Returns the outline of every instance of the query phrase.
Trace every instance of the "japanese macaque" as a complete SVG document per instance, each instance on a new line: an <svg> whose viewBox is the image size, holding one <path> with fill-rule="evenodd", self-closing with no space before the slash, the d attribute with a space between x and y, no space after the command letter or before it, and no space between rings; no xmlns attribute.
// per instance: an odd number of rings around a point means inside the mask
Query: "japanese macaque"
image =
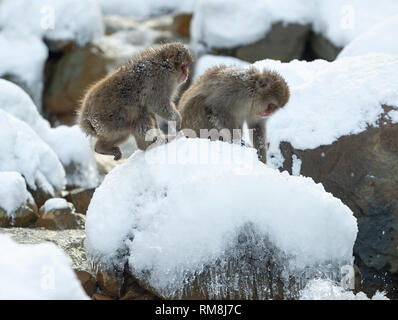
<svg viewBox="0 0 398 320"><path fill-rule="evenodd" d="M253 144L258 152L259 160L266 163L267 144L266 137L266 122L276 111L285 106L290 97L289 88L285 80L275 72L265 70L261 72L254 67L248 68L218 66L208 70L200 77L193 84L181 97L178 108L182 116L182 128L188 137L190 128L195 134L201 138L219 139L221 135L225 141L225 133L231 141L241 143L243 123L247 123L249 129L253 129Z"/></svg>
<svg viewBox="0 0 398 320"><path fill-rule="evenodd" d="M115 160L119 160L122 156L119 145L128 139L130 135L134 136L138 148L145 151L154 141L165 139L159 128L155 114L168 121L175 121L177 131L181 125L181 115L177 110L173 100L180 85L185 82L188 77L190 64L193 60L191 53L183 44L175 42L166 44L150 47L135 57L127 64L121 67L97 82L89 88L83 99L81 107L78 113L78 123L86 134L96 137L95 150L99 154L113 155Z"/></svg>

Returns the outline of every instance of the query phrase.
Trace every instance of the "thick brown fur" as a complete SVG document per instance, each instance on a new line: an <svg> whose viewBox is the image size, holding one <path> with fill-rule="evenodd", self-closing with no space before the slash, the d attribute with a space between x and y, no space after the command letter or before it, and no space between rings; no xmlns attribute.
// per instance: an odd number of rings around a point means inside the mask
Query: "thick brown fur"
<svg viewBox="0 0 398 320"><path fill-rule="evenodd" d="M240 142L243 123L247 122L249 129L253 129L253 143L258 152L259 159L266 163L267 144L266 139L266 122L268 118L288 102L290 95L289 88L285 80L275 72L265 70L261 72L253 67L248 69L237 67L218 66L208 70L200 77L193 84L181 97L178 108L182 116L182 129L193 129L198 137L205 138L218 139L219 136L203 137L203 129L211 130L215 128L219 131L227 128L232 138ZM238 137L232 133L233 129L238 129Z"/></svg>
<svg viewBox="0 0 398 320"><path fill-rule="evenodd" d="M119 145L133 135L139 149L145 150L154 141L146 141L145 136L149 130L154 129L153 140L163 137L159 129L155 114L167 120L176 122L177 131L181 127L181 117L173 101L179 87L186 79L188 75L188 66L193 60L191 53L183 44L175 42L151 47L139 54L127 64L121 67L97 82L89 88L83 99L81 107L78 113L78 123L86 134L96 137L95 151L102 154L113 155L116 160L120 159L121 153Z"/></svg>

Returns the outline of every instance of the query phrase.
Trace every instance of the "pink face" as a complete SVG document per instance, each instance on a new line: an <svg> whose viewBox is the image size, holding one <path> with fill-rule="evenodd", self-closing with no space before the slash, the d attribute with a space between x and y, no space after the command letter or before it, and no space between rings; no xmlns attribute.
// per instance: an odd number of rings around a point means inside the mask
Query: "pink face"
<svg viewBox="0 0 398 320"><path fill-rule="evenodd" d="M275 104L271 103L269 103L266 109L263 110L258 116L262 118L268 117L274 113L278 108Z"/></svg>
<svg viewBox="0 0 398 320"><path fill-rule="evenodd" d="M182 73L180 79L180 83L181 83L185 82L188 77L189 71L188 66L187 64L183 64L181 68L182 69Z"/></svg>

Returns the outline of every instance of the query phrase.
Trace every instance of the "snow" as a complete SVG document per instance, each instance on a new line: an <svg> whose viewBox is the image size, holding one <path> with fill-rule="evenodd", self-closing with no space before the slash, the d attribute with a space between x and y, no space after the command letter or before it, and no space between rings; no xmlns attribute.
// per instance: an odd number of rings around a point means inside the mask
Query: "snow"
<svg viewBox="0 0 398 320"><path fill-rule="evenodd" d="M5 77L5 76L14 78L28 90L36 102L41 104L41 100L43 87L43 75L44 65L48 55L46 46L40 39L33 37L24 35L16 37L13 34L0 33L0 76ZM28 51L30 55L26 55Z"/></svg>
<svg viewBox="0 0 398 320"><path fill-rule="evenodd" d="M196 0L148 0L144 1L140 0L99 0L101 5L102 10L105 15L117 14L127 16L146 17L174 12L193 12L194 6Z"/></svg>
<svg viewBox="0 0 398 320"><path fill-rule="evenodd" d="M18 244L8 236L0 234L0 276L0 299L5 300L53 300L58 299L73 300L88 299L75 274L71 267L71 260L54 244L49 242L35 245Z"/></svg>
<svg viewBox="0 0 398 320"><path fill-rule="evenodd" d="M378 24L366 32L362 34L349 43L342 51L339 55L338 58L350 56L356 56L371 53L398 54L398 46L397 41L394 41L398 27L398 15L396 15Z"/></svg>
<svg viewBox="0 0 398 320"><path fill-rule="evenodd" d="M345 290L342 287L331 281L326 279L312 279L307 285L301 292L300 296L300 300L370 300L366 295L365 293L361 292L355 294L351 291ZM373 300L389 300L384 293L376 292L374 296L370 299Z"/></svg>
<svg viewBox="0 0 398 320"><path fill-rule="evenodd" d="M29 125L0 109L0 171L16 171L23 175L28 186L36 191L37 184L41 184L45 190L54 195L54 190L63 190L65 183L65 172L63 167L53 150L45 143L40 138Z"/></svg>
<svg viewBox="0 0 398 320"><path fill-rule="evenodd" d="M49 211L61 209L68 208L68 203L65 199L61 198L54 198L47 200L44 205L44 209L45 213L48 213Z"/></svg>
<svg viewBox="0 0 398 320"><path fill-rule="evenodd" d="M249 224L253 224L262 236L266 237L290 259L286 268L297 269L308 267L319 270L322 265L352 264L352 251L357 232L356 220L348 207L325 191L321 184L315 184L311 178L297 177L270 168L258 161L255 149L219 141L213 142L206 139L188 139L181 137L169 143L146 152L137 151L123 164L113 169L95 192L87 212L85 246L88 257L102 265L122 268L127 259L134 274L139 277L150 270L149 284L160 293L179 290L188 279L183 278L190 273L198 273L203 267L214 264L216 259L222 257L233 244L239 231ZM123 257L122 252L131 252L129 257Z"/></svg>
<svg viewBox="0 0 398 320"><path fill-rule="evenodd" d="M36 132L38 136L54 150L62 164L66 167L74 165L78 171L73 175L67 175L68 185L76 185L82 187L94 187L98 185L99 179L94 155L89 140L77 125L71 127L65 126L59 126L55 128L51 128L47 120L43 119L30 97L20 88L16 85L6 80L0 79L0 108L13 116L26 123Z"/></svg>
<svg viewBox="0 0 398 320"><path fill-rule="evenodd" d="M293 155L292 158L292 175L295 176L300 176L300 174L302 162L296 155Z"/></svg>
<svg viewBox="0 0 398 320"><path fill-rule="evenodd" d="M24 178L17 172L13 171L11 172L0 172L0 208L6 211L8 216L13 216L16 210L25 204L30 199L29 194L27 190Z"/></svg>
<svg viewBox="0 0 398 320"><path fill-rule="evenodd" d="M207 47L222 47L229 48L249 44L261 39L271 28L272 24L279 22L288 23L311 24L314 32L322 34L337 46L342 47L359 35L391 15L398 13L398 3L394 0L383 0L376 2L369 0L284 0L282 5L280 0L252 0L249 7L246 0L198 0L195 9L191 29L193 43Z"/></svg>
<svg viewBox="0 0 398 320"><path fill-rule="evenodd" d="M309 62L295 60L288 63L283 63L273 60L263 60L254 64L258 69L266 68L279 72L286 80L290 88L291 96L288 104L267 122L267 138L270 144L267 162L274 168L282 166L284 160L279 149L280 142L285 141L290 143L294 148L303 150L316 148L322 145L329 145L344 135L357 134L365 130L370 126L377 126L377 121L384 112L382 104L398 108L398 76L396 72L398 68L398 55L370 54L356 57L345 57L332 62L321 60Z"/></svg>
<svg viewBox="0 0 398 320"><path fill-rule="evenodd" d="M201 56L197 61L195 65L193 80L194 81L208 69L212 67L219 66L219 65L234 66L238 66L242 67L250 65L249 64L249 63L233 57L224 56L220 56L210 55L206 54L206 55Z"/></svg>

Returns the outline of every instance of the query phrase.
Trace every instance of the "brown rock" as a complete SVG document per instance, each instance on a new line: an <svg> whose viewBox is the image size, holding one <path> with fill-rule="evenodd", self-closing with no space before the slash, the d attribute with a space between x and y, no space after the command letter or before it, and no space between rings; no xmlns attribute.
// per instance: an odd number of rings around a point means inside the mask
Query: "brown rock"
<svg viewBox="0 0 398 320"><path fill-rule="evenodd" d="M192 13L181 13L176 15L175 14L173 21L173 31L176 35L190 38L190 27L191 21L193 16Z"/></svg>
<svg viewBox="0 0 398 320"><path fill-rule="evenodd" d="M76 189L69 192L65 197L65 199L73 204L77 212L84 214L86 214L86 212L90 203L90 202L95 190L95 188L85 189L79 188L81 189Z"/></svg>
<svg viewBox="0 0 398 320"><path fill-rule="evenodd" d="M82 286L87 294L87 295L91 297L94 293L97 287L97 283L95 277L87 271L75 269L74 271L82 285Z"/></svg>
<svg viewBox="0 0 398 320"><path fill-rule="evenodd" d="M0 227L27 227L33 225L36 221L38 219L37 206L34 204L28 202L24 205L15 212L15 217L14 219L9 216L6 211L0 208Z"/></svg>
<svg viewBox="0 0 398 320"><path fill-rule="evenodd" d="M39 182L36 182L36 189L33 189L28 186L28 190L31 194L32 195L37 206L39 208L48 200L59 195L61 192L56 190L55 195L47 191L46 190Z"/></svg>
<svg viewBox="0 0 398 320"><path fill-rule="evenodd" d="M343 201L353 212L358 221L359 230L354 249L357 264L363 277L363 285L365 292L373 294L375 290L388 290L391 296L398 297L397 282L398 284L398 228L398 124L392 124L387 118L382 118L378 127L371 127L359 134L342 137L332 144L311 150L295 150L288 142L281 143L281 148L285 161L282 169L291 172L292 164L292 155L296 155L302 162L301 169L301 174L313 178L315 182L321 182L327 191ZM385 107L386 112L391 108Z"/></svg>
<svg viewBox="0 0 398 320"><path fill-rule="evenodd" d="M39 218L36 223L36 227L42 227L51 230L81 229L84 229L85 217L81 214L74 212L75 210L72 204L68 203L66 207L57 209L53 209L46 211L44 206L41 207L39 213Z"/></svg>

